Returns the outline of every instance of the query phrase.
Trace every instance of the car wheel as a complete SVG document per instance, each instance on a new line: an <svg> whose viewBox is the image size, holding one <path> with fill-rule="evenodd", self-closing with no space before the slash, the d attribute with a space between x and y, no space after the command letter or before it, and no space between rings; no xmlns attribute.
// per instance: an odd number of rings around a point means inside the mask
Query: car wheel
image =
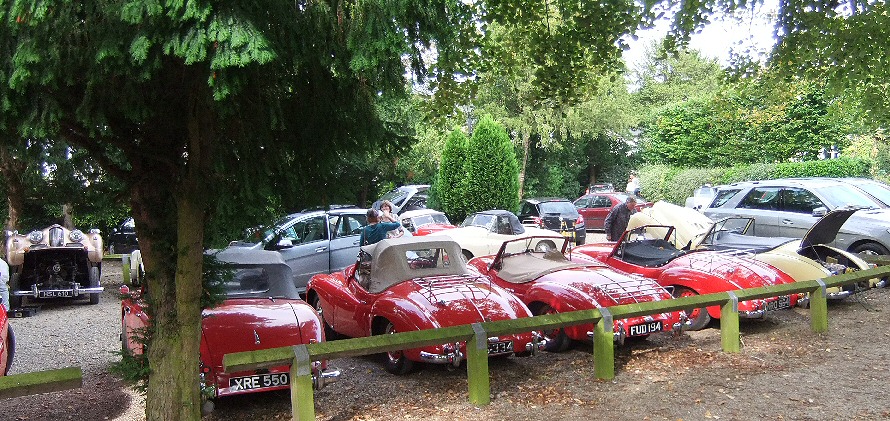
<svg viewBox="0 0 890 421"><path fill-rule="evenodd" d="M880 255L890 255L890 251L878 243L868 242L866 243L862 243L851 249L851 252L857 254L863 254L871 256Z"/></svg>
<svg viewBox="0 0 890 421"><path fill-rule="evenodd" d="M546 252L552 250L553 250L557 247L555 245L552 241L548 240L543 240L545 241L540 241L536 244L535 249L535 251L540 252Z"/></svg>
<svg viewBox="0 0 890 421"><path fill-rule="evenodd" d="M691 309L685 309L688 319L682 328L685 330L696 331L702 329L710 323L711 318L706 308L695 308ZM690 289L682 287L675 287L672 295L676 298L695 296L699 295L698 293Z"/></svg>
<svg viewBox="0 0 890 421"><path fill-rule="evenodd" d="M330 340L338 337L338 335L333 329L329 323L327 323L324 317L323 310L320 301L320 297L316 294L312 294L311 304L318 314L319 318L324 330L326 340Z"/></svg>
<svg viewBox="0 0 890 421"><path fill-rule="evenodd" d="M402 351L394 351L385 353L385 369L390 373L397 375L404 375L414 370L414 362L408 359ZM387 321L383 334L393 334L397 332L392 322Z"/></svg>
<svg viewBox="0 0 890 421"><path fill-rule="evenodd" d="M24 297L14 295L12 291L16 291L20 289L19 282L20 275L17 273L12 273L10 278L9 287L9 303L10 309L17 309L22 307Z"/></svg>
<svg viewBox="0 0 890 421"><path fill-rule="evenodd" d="M99 267L91 267L89 273L90 283L89 287L97 287L101 285L99 281L100 277ZM101 293L91 293L90 296L89 301L91 305L95 305L99 303Z"/></svg>
<svg viewBox="0 0 890 421"><path fill-rule="evenodd" d="M546 330L541 333L547 341L545 348L546 351L551 352L562 352L568 349L571 343L571 339L566 335L564 327L550 330ZM558 312L550 306L542 303L541 305L537 306L533 312L534 315L558 314Z"/></svg>

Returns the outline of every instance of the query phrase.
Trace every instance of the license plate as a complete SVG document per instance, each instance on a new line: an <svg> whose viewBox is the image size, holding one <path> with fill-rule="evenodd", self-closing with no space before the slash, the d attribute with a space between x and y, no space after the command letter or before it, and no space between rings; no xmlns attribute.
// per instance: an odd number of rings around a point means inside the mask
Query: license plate
<svg viewBox="0 0 890 421"><path fill-rule="evenodd" d="M662 331L663 327L662 321L655 321L651 322L635 325L629 327L629 336L634 336L647 335L653 333Z"/></svg>
<svg viewBox="0 0 890 421"><path fill-rule="evenodd" d="M513 341L500 341L498 342L494 342L488 343L488 354L496 354L513 353Z"/></svg>
<svg viewBox="0 0 890 421"><path fill-rule="evenodd" d="M574 238L574 231L562 231L561 234L565 237Z"/></svg>
<svg viewBox="0 0 890 421"><path fill-rule="evenodd" d="M229 378L229 386L232 391L238 391L258 389L288 385L289 383L289 377L288 373L268 373L249 376Z"/></svg>
<svg viewBox="0 0 890 421"><path fill-rule="evenodd" d="M766 311L772 311L789 308L791 307L790 301L790 296L781 296L777 298L779 299L769 302L767 302L766 307Z"/></svg>
<svg viewBox="0 0 890 421"><path fill-rule="evenodd" d="M38 291L38 298L71 298L75 296L73 290L62 290L58 291Z"/></svg>

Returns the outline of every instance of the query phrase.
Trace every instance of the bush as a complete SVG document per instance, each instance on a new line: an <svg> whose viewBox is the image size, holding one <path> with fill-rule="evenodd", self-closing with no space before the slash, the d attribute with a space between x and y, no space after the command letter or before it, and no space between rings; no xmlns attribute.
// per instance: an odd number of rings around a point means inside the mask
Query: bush
<svg viewBox="0 0 890 421"><path fill-rule="evenodd" d="M469 142L466 164L467 181L465 207L466 214L491 209L504 209L516 212L519 202L519 168L513 146L503 126L497 123L489 116L484 116L476 127Z"/></svg>
<svg viewBox="0 0 890 421"><path fill-rule="evenodd" d="M466 215L466 203L465 194L467 178L466 167L467 150L469 145L469 139L459 128L455 128L448 136L442 153L441 162L434 182L431 188L429 207L439 209L445 213L453 222L458 223L463 220Z"/></svg>

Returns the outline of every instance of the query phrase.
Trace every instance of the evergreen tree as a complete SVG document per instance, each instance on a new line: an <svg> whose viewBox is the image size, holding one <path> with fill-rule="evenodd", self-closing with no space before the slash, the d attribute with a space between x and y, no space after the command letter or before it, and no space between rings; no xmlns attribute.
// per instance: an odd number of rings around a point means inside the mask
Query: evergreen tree
<svg viewBox="0 0 890 421"><path fill-rule="evenodd" d="M516 212L519 204L519 167L512 143L503 126L496 122L490 116L484 116L476 127L469 142L466 165L467 181L465 205L467 213L493 209L504 209Z"/></svg>
<svg viewBox="0 0 890 421"><path fill-rule="evenodd" d="M431 203L446 213L453 222L457 223L463 220L466 215L466 199L465 193L467 181L466 164L469 140L459 128L455 128L449 134L442 153L441 162L435 181L432 187Z"/></svg>

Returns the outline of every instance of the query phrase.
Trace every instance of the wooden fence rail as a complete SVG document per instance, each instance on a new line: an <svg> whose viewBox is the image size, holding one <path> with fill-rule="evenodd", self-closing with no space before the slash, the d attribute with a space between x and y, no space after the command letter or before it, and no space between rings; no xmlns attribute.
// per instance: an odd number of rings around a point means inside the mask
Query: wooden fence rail
<svg viewBox="0 0 890 421"><path fill-rule="evenodd" d="M82 385L82 371L80 367L69 367L67 368L19 374L8 376L0 377L0 399L10 398L80 388Z"/></svg>
<svg viewBox="0 0 890 421"><path fill-rule="evenodd" d="M594 370L597 378L609 380L615 377L613 320L679 310L721 305L720 329L722 349L726 352L740 352L738 302L797 293L809 293L811 325L812 331L819 333L828 331L826 288L848 285L871 279L890 276L890 265L834 276L823 279L652 302L622 305L599 309L480 323L443 328L332 341L224 355L223 363L225 372L236 372L291 364L291 394L294 420L315 420L311 363L316 361L358 356L438 344L466 341L469 401L476 405L487 405L490 401L490 392L487 347L487 337L592 323L595 327L593 344Z"/></svg>

